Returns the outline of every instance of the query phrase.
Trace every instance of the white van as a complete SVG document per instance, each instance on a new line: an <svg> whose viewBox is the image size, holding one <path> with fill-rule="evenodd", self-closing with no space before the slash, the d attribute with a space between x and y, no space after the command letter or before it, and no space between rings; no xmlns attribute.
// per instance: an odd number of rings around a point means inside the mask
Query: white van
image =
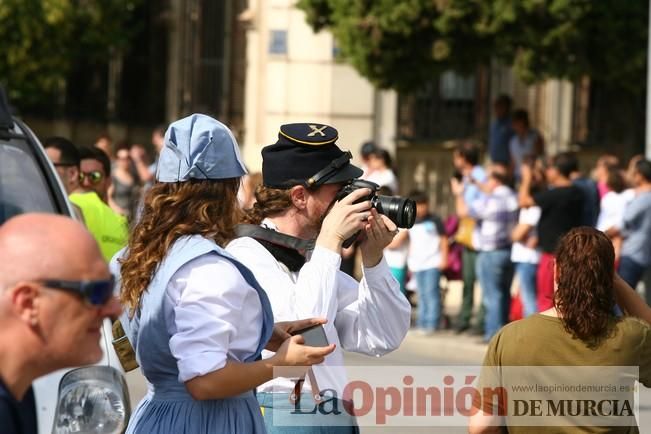
<svg viewBox="0 0 651 434"><path fill-rule="evenodd" d="M125 431L131 411L129 398L123 371L111 344L112 335L110 322L107 318L104 323L101 340L104 356L97 365L59 371L37 379L33 385L36 400L39 434L64 434L75 433L98 434L119 434ZM0 225L15 215L28 212L39 212L54 213L74 218L74 212L68 200L63 186L53 166L47 157L41 144L31 130L21 121L11 116L1 88L0 91Z"/></svg>

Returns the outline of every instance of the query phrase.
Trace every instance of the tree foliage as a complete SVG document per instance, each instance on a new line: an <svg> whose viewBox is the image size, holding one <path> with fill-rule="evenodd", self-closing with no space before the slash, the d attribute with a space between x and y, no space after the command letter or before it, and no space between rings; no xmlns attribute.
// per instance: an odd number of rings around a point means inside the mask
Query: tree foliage
<svg viewBox="0 0 651 434"><path fill-rule="evenodd" d="M316 31L327 27L334 34L343 55L359 72L379 87L413 91L432 76L451 69L461 72L467 72L494 59L513 65L521 79L531 82L552 77L574 79L586 74L598 81L631 90L639 89L645 81L648 24L648 2L620 0L299 0L298 6L306 12L308 22Z"/></svg>
<svg viewBox="0 0 651 434"><path fill-rule="evenodd" d="M136 6L140 0L0 0L0 82L6 86L11 100L18 105L30 105L49 96L55 96L65 85L67 75L76 63L107 61L113 53L124 48L136 29L127 25Z"/></svg>

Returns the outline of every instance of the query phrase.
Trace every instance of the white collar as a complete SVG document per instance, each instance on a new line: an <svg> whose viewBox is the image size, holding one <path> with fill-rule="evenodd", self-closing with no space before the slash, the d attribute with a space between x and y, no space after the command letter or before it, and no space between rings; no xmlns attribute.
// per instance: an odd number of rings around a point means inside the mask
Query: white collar
<svg viewBox="0 0 651 434"><path fill-rule="evenodd" d="M278 231L277 225L268 218L264 218L262 222L261 221L260 226L273 230Z"/></svg>

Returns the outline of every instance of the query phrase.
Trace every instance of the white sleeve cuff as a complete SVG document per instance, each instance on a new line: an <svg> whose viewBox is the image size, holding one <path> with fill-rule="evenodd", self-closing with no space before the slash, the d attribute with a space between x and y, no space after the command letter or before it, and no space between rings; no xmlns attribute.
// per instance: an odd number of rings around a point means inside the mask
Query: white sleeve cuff
<svg viewBox="0 0 651 434"><path fill-rule="evenodd" d="M202 376L222 368L226 365L227 355L225 352L217 351L212 352L205 352L197 354L176 361L179 372L178 380L183 383L197 377Z"/></svg>
<svg viewBox="0 0 651 434"><path fill-rule="evenodd" d="M315 261L322 264L327 266L330 265L339 268L341 263L341 256L335 252L331 250L317 245L314 249L310 258L310 262Z"/></svg>
<svg viewBox="0 0 651 434"><path fill-rule="evenodd" d="M372 267L363 267L363 274L367 281L371 280L372 281L376 279L385 280L387 275L392 276L390 269L387 264L384 255L379 263Z"/></svg>

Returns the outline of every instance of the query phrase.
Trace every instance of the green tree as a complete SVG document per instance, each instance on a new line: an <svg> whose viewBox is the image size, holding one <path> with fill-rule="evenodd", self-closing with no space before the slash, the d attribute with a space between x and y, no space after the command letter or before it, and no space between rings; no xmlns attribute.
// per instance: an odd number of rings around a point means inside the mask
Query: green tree
<svg viewBox="0 0 651 434"><path fill-rule="evenodd" d="M19 107L29 106L60 94L65 85L68 74L75 65L87 62L108 61L112 53L124 49L136 30L133 26L127 25L139 0L1 0L0 6L0 81L8 90L10 100Z"/></svg>
<svg viewBox="0 0 651 434"><path fill-rule="evenodd" d="M378 87L408 91L418 88L432 76L446 70L468 72L494 58L506 64L513 64L518 75L527 82L553 77L575 79L583 75L618 88L638 91L645 81L648 22L648 2L612 0L299 0L298 5L306 12L308 21L316 31L326 27L332 31L339 44L342 56Z"/></svg>

